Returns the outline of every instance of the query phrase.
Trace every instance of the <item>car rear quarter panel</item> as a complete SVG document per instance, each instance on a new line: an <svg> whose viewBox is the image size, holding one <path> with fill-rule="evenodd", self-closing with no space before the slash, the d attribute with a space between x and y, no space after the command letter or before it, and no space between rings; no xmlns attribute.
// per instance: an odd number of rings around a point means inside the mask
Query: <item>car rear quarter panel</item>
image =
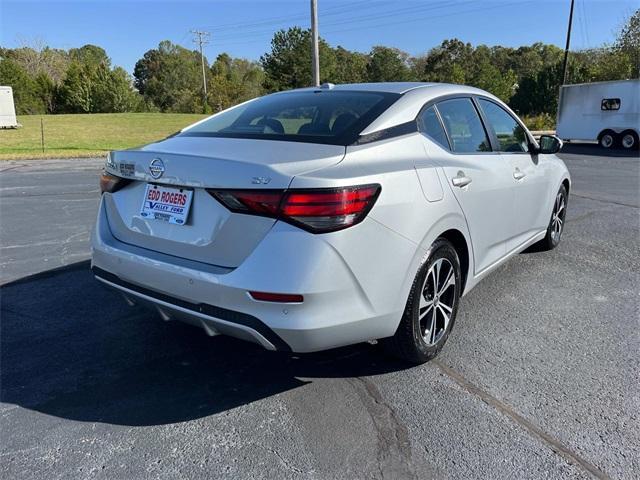
<svg viewBox="0 0 640 480"><path fill-rule="evenodd" d="M424 152L421 135L417 133L396 138L358 146L348 146L345 158L341 163L307 175L297 176L292 183L292 187L299 188L377 183L382 186L381 193L367 219L375 222L388 232L384 235L368 236L364 233L355 241L334 243L336 250L345 258L345 262L353 269L356 278L363 279L363 288L369 298L382 298L387 305L386 309L402 313L414 278L430 246L443 232L453 229L460 231L468 241L467 227L458 204L447 188L440 188L435 194L432 184L428 199L421 185L416 166L429 171L424 178L436 179L437 184L442 185L443 180L435 163L430 163ZM357 232L359 225L345 231ZM328 242L335 241L326 235ZM335 242L341 237L337 234Z"/></svg>

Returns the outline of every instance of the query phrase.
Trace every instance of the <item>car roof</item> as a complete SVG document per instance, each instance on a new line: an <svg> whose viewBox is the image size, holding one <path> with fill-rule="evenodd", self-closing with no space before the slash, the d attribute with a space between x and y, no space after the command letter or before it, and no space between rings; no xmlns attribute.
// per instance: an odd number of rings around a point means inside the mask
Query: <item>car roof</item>
<svg viewBox="0 0 640 480"><path fill-rule="evenodd" d="M318 87L309 87L292 90L293 92L306 91L328 90L339 91L366 91L403 94L411 90L418 88L422 88L437 85L437 83L415 82L372 82L370 83L359 83L337 84L326 83Z"/></svg>
<svg viewBox="0 0 640 480"><path fill-rule="evenodd" d="M412 88L407 89L401 93L401 97L360 133L366 135L377 131L382 130L414 120L424 105L428 102L441 98L460 95L461 96L468 96L475 95L490 98L509 110L507 106L499 99L488 92L471 86L442 83L414 83ZM358 86L355 83L353 87Z"/></svg>
<svg viewBox="0 0 640 480"><path fill-rule="evenodd" d="M380 82L378 83L324 84L319 87L308 87L280 92L275 95L306 91L361 91L391 93L401 95L399 99L362 131L360 135L365 135L413 120L426 102L442 97L454 95L478 95L490 98L497 102L509 111L511 111L501 100L488 92L474 87L464 85L444 83L410 82Z"/></svg>
<svg viewBox="0 0 640 480"><path fill-rule="evenodd" d="M329 91L363 91L389 93L404 94L408 92L417 90L425 93L430 90L437 90L441 92L448 90L452 93L461 93L476 94L483 91L476 88L464 85L446 83L430 82L373 82L369 83L358 83L336 84L326 83L318 87L307 87L279 92L278 93L283 94L295 92L324 90Z"/></svg>

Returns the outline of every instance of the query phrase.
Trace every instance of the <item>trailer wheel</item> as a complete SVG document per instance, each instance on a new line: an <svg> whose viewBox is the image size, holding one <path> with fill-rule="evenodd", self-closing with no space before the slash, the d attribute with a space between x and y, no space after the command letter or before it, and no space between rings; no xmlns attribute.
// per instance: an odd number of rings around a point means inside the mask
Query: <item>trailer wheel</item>
<svg viewBox="0 0 640 480"><path fill-rule="evenodd" d="M635 131L631 130L627 130L621 133L621 143L624 148L630 150L638 147L638 135Z"/></svg>
<svg viewBox="0 0 640 480"><path fill-rule="evenodd" d="M616 143L617 135L614 131L610 130L605 130L598 135L598 141L599 145L603 148L608 149L613 148Z"/></svg>

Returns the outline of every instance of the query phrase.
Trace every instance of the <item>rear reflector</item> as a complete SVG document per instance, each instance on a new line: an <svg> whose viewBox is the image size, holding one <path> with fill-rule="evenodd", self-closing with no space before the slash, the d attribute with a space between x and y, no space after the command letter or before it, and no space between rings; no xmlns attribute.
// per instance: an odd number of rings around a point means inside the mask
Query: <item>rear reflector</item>
<svg viewBox="0 0 640 480"><path fill-rule="evenodd" d="M100 180L100 187L101 193L113 193L117 191L125 186L133 180L123 178L109 174L105 172L101 175Z"/></svg>
<svg viewBox="0 0 640 480"><path fill-rule="evenodd" d="M363 220L374 204L380 192L380 184L365 185L323 189L277 190L208 190L208 192L233 212L265 216L276 218L295 225L313 233L324 233L343 229L355 225Z"/></svg>
<svg viewBox="0 0 640 480"><path fill-rule="evenodd" d="M303 296L298 294L282 294L276 293L262 292L250 291L249 293L252 298L256 300L269 302L290 303L303 303Z"/></svg>

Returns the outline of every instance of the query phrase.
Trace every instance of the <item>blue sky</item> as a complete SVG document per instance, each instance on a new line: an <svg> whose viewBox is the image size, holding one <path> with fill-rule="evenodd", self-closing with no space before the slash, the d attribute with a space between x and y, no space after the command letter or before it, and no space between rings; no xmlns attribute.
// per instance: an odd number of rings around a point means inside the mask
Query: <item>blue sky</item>
<svg viewBox="0 0 640 480"><path fill-rule="evenodd" d="M104 47L115 65L119 65L131 72L136 61L149 49L166 39L190 48L194 47L189 29L199 28L211 32L211 44L204 49L209 60L224 51L234 56L256 59L267 50L274 31L294 25L309 27L309 0L187 0L183 1L153 0L110 1L106 0L79 0L62 2L49 0L0 0L0 45L7 47L43 43L53 47L66 49L92 43ZM365 52L377 44L394 46L415 55L425 52L445 39L455 37L473 44L519 46L539 41L564 46L570 0L318 0L320 33L331 45ZM576 0L571 49L589 48L612 41L620 25L640 4L639 0Z"/></svg>

